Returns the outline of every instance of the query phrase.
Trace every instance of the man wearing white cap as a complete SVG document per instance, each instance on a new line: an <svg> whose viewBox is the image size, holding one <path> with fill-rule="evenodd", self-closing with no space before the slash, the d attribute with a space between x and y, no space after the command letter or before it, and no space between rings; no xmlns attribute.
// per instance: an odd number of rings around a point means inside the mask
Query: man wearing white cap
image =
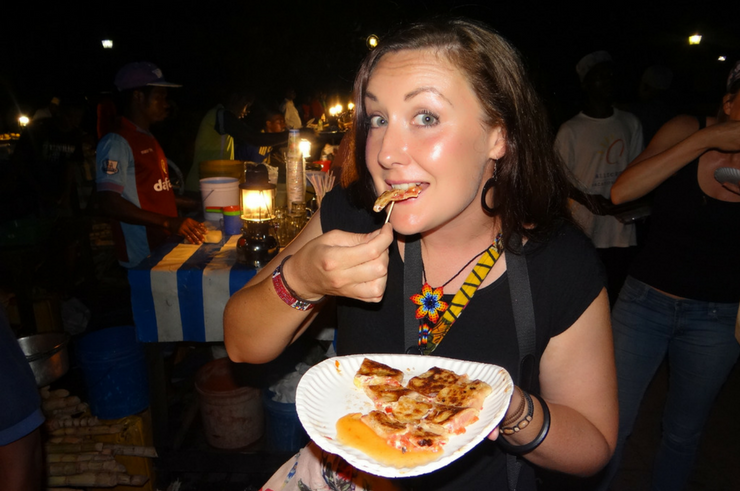
<svg viewBox="0 0 740 491"><path fill-rule="evenodd" d="M158 67L148 62L126 64L116 75L115 82L123 101L123 115L117 123L114 130L100 141L97 148L97 173L96 178L100 210L114 219L113 230L119 263L125 267L134 267L171 234L179 235L196 244L202 243L205 233L205 227L194 219L178 217L176 197L170 181L167 160L161 147L149 130L151 124L165 120L168 114L167 87L181 87L166 81Z"/></svg>
<svg viewBox="0 0 740 491"><path fill-rule="evenodd" d="M623 224L608 213L611 186L631 161L639 155L643 148L642 125L633 114L613 108L612 103L614 98L613 83L614 74L611 56L605 51L597 51L582 58L576 67L585 95L585 104L583 110L560 127L555 142L556 149L576 179L574 186L590 199L584 200L589 206L573 201L574 217L593 241L606 267L610 300L616 300L637 244L634 224Z"/></svg>

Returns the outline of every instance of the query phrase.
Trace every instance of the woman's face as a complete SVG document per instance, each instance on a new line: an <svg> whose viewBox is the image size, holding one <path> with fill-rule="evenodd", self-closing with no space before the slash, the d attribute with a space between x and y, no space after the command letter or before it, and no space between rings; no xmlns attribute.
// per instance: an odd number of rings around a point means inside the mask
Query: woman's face
<svg viewBox="0 0 740 491"><path fill-rule="evenodd" d="M394 230L406 235L433 230L450 225L476 224L475 220L488 219L480 206L480 192L485 180L493 174L493 164L489 159L497 159L504 155L505 143L501 129L484 126L484 110L463 73L442 56L430 50L407 50L384 55L377 64L369 80L364 100L369 126L366 149L366 162L378 195L387 190L417 184L423 189L418 197L395 203L391 217Z"/></svg>

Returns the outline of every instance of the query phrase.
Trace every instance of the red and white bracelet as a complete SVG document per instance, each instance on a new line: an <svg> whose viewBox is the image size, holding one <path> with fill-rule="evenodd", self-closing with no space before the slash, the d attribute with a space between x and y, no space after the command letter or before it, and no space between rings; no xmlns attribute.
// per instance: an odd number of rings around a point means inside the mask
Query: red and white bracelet
<svg viewBox="0 0 740 491"><path fill-rule="evenodd" d="M325 297L323 296L319 299L315 301L306 300L298 296L289 286L282 271L284 263L292 256L288 255L274 271L272 277L273 286L280 299L293 308L300 311L307 311L313 309L316 304L321 302Z"/></svg>

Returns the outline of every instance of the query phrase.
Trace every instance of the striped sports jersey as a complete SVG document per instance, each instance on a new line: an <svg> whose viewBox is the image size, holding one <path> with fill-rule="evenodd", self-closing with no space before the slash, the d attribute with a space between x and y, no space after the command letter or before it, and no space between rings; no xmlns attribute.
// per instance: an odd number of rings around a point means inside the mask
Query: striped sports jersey
<svg viewBox="0 0 740 491"><path fill-rule="evenodd" d="M163 151L152 134L140 128L126 118L121 118L115 129L100 141L97 148L97 172L96 179L98 191L114 191L141 209L172 217L177 216L174 192L169 178L167 161ZM119 263L125 267L135 266L165 240L169 233L164 228L125 223L114 220L113 231Z"/></svg>

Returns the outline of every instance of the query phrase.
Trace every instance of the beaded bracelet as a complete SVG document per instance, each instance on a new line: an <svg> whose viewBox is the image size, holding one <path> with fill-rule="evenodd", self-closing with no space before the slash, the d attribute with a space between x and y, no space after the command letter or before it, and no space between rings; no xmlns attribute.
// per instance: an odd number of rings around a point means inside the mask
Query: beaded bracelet
<svg viewBox="0 0 740 491"><path fill-rule="evenodd" d="M549 408L543 399L538 396L533 394L534 397L539 401L542 408L543 416L543 421L542 426L537 436L529 443L522 445L514 445L510 443L503 438L498 438L497 442L499 445L505 452L513 454L524 454L532 451L538 447L544 440L549 433L551 418Z"/></svg>
<svg viewBox="0 0 740 491"><path fill-rule="evenodd" d="M314 305L322 301L325 297L323 296L319 299L315 301L307 300L300 297L291 289L286 280L282 270L285 263L292 256L288 255L274 271L272 277L273 286L279 297L288 305L296 310L305 311L313 309Z"/></svg>
<svg viewBox="0 0 740 491"><path fill-rule="evenodd" d="M514 386L514 390L520 394L520 402L515 413L511 416L505 419L500 425L503 430L510 426L514 421L518 422L524 413L526 401L526 399L523 392L518 386Z"/></svg>
<svg viewBox="0 0 740 491"><path fill-rule="evenodd" d="M533 418L534 405L530 395L526 392L518 389L522 396L522 402L527 404L527 414L512 426L507 425L506 420L501 428L501 432L506 435L511 435L520 431L527 427ZM523 412L523 406L522 409L517 417Z"/></svg>

